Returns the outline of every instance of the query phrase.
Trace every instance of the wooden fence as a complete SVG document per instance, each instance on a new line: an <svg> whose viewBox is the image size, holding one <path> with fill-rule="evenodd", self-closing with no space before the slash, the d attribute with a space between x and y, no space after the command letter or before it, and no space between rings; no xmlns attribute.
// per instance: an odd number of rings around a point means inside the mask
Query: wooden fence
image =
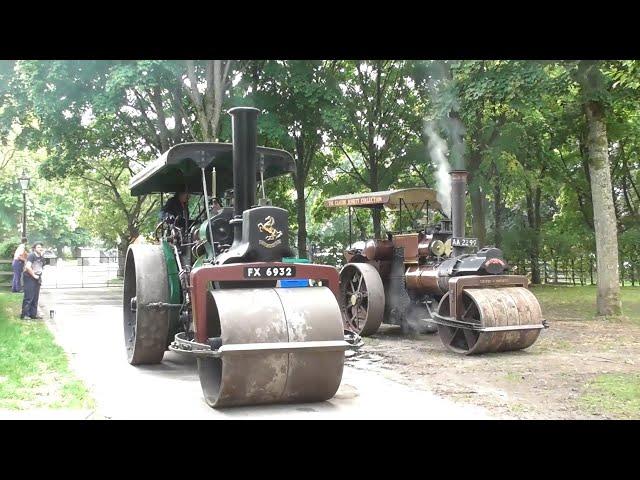
<svg viewBox="0 0 640 480"><path fill-rule="evenodd" d="M582 285L597 285L597 269L595 257L578 257L569 259L561 258L540 260L539 266L541 282L547 284ZM630 260L620 259L619 269L621 285L632 286L640 286L640 262ZM524 274L531 278L531 264L529 260L516 259L512 259L508 261L512 268L512 273Z"/></svg>
<svg viewBox="0 0 640 480"><path fill-rule="evenodd" d="M12 260L0 259L0 287L3 288L12 286L13 277Z"/></svg>

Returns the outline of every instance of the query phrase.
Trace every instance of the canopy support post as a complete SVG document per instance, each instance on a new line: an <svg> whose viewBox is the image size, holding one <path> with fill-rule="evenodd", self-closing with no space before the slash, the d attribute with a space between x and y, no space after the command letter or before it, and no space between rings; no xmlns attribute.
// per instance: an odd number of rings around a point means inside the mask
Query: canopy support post
<svg viewBox="0 0 640 480"><path fill-rule="evenodd" d="M352 241L352 208L353 207L349 206L349 247L351 247Z"/></svg>

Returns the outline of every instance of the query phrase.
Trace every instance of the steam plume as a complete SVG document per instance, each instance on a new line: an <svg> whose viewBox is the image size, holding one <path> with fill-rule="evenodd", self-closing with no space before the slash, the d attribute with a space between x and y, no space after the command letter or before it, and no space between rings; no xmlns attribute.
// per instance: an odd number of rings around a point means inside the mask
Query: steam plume
<svg viewBox="0 0 640 480"><path fill-rule="evenodd" d="M451 185L449 172L451 168L447 158L448 152L448 148L446 143L436 132L433 127L433 122L427 122L425 126L425 133L428 138L428 147L431 160L436 169L436 182L437 198L440 203L445 214L450 218L451 212L451 205L450 201L451 193Z"/></svg>

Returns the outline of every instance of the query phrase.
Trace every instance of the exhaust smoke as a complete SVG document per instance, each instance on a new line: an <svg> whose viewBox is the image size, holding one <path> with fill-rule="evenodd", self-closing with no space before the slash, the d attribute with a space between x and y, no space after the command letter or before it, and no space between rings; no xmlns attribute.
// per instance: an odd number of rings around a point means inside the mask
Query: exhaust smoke
<svg viewBox="0 0 640 480"><path fill-rule="evenodd" d="M446 143L436 132L433 127L433 122L427 122L425 126L425 133L428 138L428 148L432 163L436 169L436 182L437 198L440 203L445 214L451 219L451 181L449 173L451 167L447 158L448 154L448 148Z"/></svg>

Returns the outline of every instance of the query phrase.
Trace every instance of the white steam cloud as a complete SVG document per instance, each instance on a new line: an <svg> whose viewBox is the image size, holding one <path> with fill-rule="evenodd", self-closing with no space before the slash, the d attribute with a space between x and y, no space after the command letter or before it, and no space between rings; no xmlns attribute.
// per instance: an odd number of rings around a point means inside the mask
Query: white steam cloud
<svg viewBox="0 0 640 480"><path fill-rule="evenodd" d="M432 122L428 122L425 126L425 133L428 138L428 147L431 160L436 169L436 180L437 198L440 203L445 214L450 218L451 214L451 182L449 172L451 168L447 158L448 152L447 144L434 130Z"/></svg>

